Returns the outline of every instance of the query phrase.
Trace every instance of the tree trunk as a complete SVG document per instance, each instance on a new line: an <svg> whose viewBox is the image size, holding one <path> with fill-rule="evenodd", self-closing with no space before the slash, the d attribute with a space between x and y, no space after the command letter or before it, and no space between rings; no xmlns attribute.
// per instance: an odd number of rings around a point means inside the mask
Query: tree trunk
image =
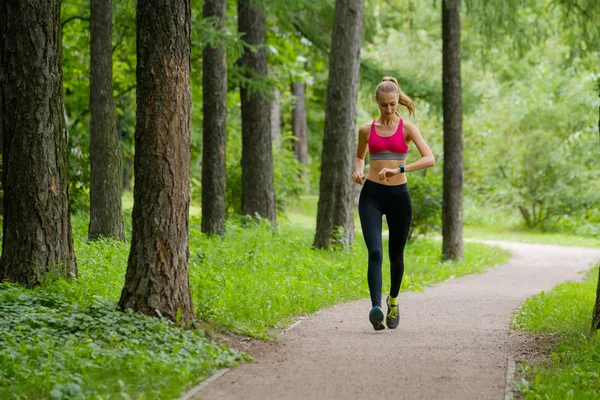
<svg viewBox="0 0 600 400"><path fill-rule="evenodd" d="M132 174L133 176L133 158L130 156L126 157L124 157L123 164L124 165L123 172L123 190L128 192L132 191L131 180Z"/></svg>
<svg viewBox="0 0 600 400"><path fill-rule="evenodd" d="M90 16L91 20L90 33L91 38L90 63L90 212L89 239L94 240L103 237L124 241L122 209L122 155L116 127L112 77L112 0L90 0Z"/></svg>
<svg viewBox="0 0 600 400"><path fill-rule="evenodd" d="M214 47L207 45L203 51L203 140L202 173L202 219L201 228L202 232L211 235L221 235L225 232L226 200L226 169L227 109L227 67L226 50L222 47ZM203 11L203 18L216 17L216 22L215 28L219 30L225 29L227 0L205 0Z"/></svg>
<svg viewBox="0 0 600 400"><path fill-rule="evenodd" d="M123 310L130 308L154 316L160 315L168 319L186 324L194 319L192 300L190 292L188 263L189 259L188 232L189 206L191 97L190 92L190 47L191 15L190 2L186 0L139 0L137 4L137 71L137 99L134 166L135 170L134 203L132 218L132 238L125 283L118 306Z"/></svg>
<svg viewBox="0 0 600 400"><path fill-rule="evenodd" d="M596 298L593 314L592 329L595 330L600 330L600 270L599 272L599 276L597 285L597 289ZM599 139L600 137L600 105L597 113L599 113L598 118L598 125ZM599 81L599 87L600 85L600 79Z"/></svg>
<svg viewBox="0 0 600 400"><path fill-rule="evenodd" d="M460 69L460 11L459 0L443 0L442 5L443 64L443 107L444 129L444 154L442 228L443 239L442 250L444 260L453 260L462 259L463 253L462 179L463 159L461 86Z"/></svg>
<svg viewBox="0 0 600 400"><path fill-rule="evenodd" d="M68 174L66 149L67 145L63 101L60 8L60 0L41 0L36 2L6 1L0 3L0 105L2 110L1 131L3 138L3 172L4 210L2 254L0 261L0 280L7 280L31 287L39 283L44 275L51 272L67 279L77 277L77 268L73 245L70 215Z"/></svg>
<svg viewBox="0 0 600 400"><path fill-rule="evenodd" d="M276 88L274 92L274 97L271 103L270 119L271 135L272 144L274 145L276 150L281 150L281 137L282 133L281 118L281 106L280 91Z"/></svg>
<svg viewBox="0 0 600 400"><path fill-rule="evenodd" d="M242 125L242 214L254 216L258 215L271 221L272 225L276 226L276 216L274 178L270 121L270 105L268 100L259 92L242 85L240 89L241 97ZM256 51L245 51L239 62L248 79L260 78L264 79L267 75L267 58L265 46L265 19L262 13L247 0L238 0L238 29L244 41L252 46L258 46Z"/></svg>
<svg viewBox="0 0 600 400"><path fill-rule="evenodd" d="M1 91L0 94L0 177L1 177L3 173L2 148L3 148L2 135L2 114L1 114L3 109L2 104L2 100ZM0 216L4 216L3 207L3 188L2 183L0 178ZM2 83L1 74L2 69L0 65L0 84ZM2 59L0 54L0 64ZM0 50L1 52L1 47Z"/></svg>
<svg viewBox="0 0 600 400"><path fill-rule="evenodd" d="M600 269L599 271L599 275L597 288L596 299L593 313L592 328L594 330L599 330L600 328Z"/></svg>
<svg viewBox="0 0 600 400"><path fill-rule="evenodd" d="M353 200L353 183L350 177L352 171L356 145L355 127L357 94L358 88L364 5L364 0L337 0L335 7L327 91L325 124L321 165L320 190L314 246L318 248L325 248L335 243L345 246L354 243Z"/></svg>
<svg viewBox="0 0 600 400"><path fill-rule="evenodd" d="M297 160L306 167L308 167L307 114L305 100L305 84L301 81L294 81L291 86L294 102L292 110L292 127L293 133L297 140L294 143L294 150ZM303 178L308 184L308 176L306 168L303 172Z"/></svg>

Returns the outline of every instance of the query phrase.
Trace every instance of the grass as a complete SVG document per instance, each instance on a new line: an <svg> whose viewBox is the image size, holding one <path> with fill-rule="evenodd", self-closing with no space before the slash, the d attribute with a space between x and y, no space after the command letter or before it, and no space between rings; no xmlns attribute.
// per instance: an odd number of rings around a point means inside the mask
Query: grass
<svg viewBox="0 0 600 400"><path fill-rule="evenodd" d="M600 237L586 236L577 235L563 232L544 232L527 228L523 226L522 219L514 209L486 207L475 205L473 202L465 201L464 214L464 235L466 238L481 239L487 239L546 244L581 247L600 248Z"/></svg>
<svg viewBox="0 0 600 400"><path fill-rule="evenodd" d="M46 283L39 288L30 290L0 284L0 398L11 399L42 398L65 399L109 398L175 398L181 395L186 387L205 379L213 370L234 365L245 357L225 348L210 343L199 330L184 330L172 327L164 321L131 312L124 313L116 311L113 303L82 295L65 281L55 280Z"/></svg>
<svg viewBox="0 0 600 400"><path fill-rule="evenodd" d="M527 398L536 399L600 399L600 331L590 335L591 317L596 295L598 268L593 268L583 282L577 283L570 282L559 285L549 292L544 292L529 299L525 302L515 316L514 327L538 336L552 335L558 344L550 350L549 357L533 364L524 364L519 388Z"/></svg>
<svg viewBox="0 0 600 400"><path fill-rule="evenodd" d="M218 368L232 366L248 358L211 342L202 330L185 331L172 327L170 323L132 312L122 313L114 310L123 285L130 244L111 241L87 242L88 215L80 214L72 219L79 278L76 282L69 283L50 277L39 288L28 290L5 284L0 286L0 393L2 398L175 398ZM200 219L196 208L192 210L190 222L190 285L197 315L209 328L265 339L273 338L275 332L299 315L312 313L324 307L341 302L368 297L366 278L366 250L359 233L354 247L345 251L312 250L316 202L308 198L307 209L282 218L278 230L271 230L268 224L245 221L229 223L226 236L219 238L210 238L200 234ZM455 263L440 263L440 241L422 239L409 244L406 251L406 272L402 290L420 290L426 285L463 275L481 272L490 266L507 261L509 255L500 249L475 243L465 243L465 260ZM384 266L384 280L389 281L388 262ZM126 217L126 233L130 236L131 220ZM365 323L365 315L359 315L356 323Z"/></svg>
<svg viewBox="0 0 600 400"><path fill-rule="evenodd" d="M467 238L502 240L520 242L548 244L567 246L596 248L600 248L600 238L575 236L562 233L544 233L514 228L511 227L505 228L477 227L469 226L464 228L464 236Z"/></svg>

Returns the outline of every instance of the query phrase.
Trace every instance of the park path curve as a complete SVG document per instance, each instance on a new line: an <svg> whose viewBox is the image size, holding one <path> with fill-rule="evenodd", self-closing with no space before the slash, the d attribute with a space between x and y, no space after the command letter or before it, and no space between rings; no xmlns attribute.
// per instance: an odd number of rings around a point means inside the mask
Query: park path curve
<svg viewBox="0 0 600 400"><path fill-rule="evenodd" d="M600 249L592 249L521 243L486 241L511 251L513 255L508 263L496 266L481 275L472 275L428 287L422 292L403 292L400 296L401 323L398 329L375 332L366 318L371 305L368 299L335 306L308 317L295 327L281 334L279 341L263 351L255 362L242 365L225 373L191 397L196 400L245 399L307 399L311 400L334 399L428 399L504 399L511 354L509 327L511 315L525 298L568 280L581 280L584 272L600 261Z"/></svg>

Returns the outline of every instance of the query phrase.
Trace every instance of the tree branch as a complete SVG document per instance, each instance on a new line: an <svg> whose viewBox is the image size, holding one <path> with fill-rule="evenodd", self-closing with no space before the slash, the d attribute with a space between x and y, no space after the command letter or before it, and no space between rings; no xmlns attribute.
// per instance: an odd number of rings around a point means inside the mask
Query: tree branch
<svg viewBox="0 0 600 400"><path fill-rule="evenodd" d="M83 110L80 114L75 120L69 127L69 129L71 129L81 122L81 121L86 115L90 113L90 108L86 108L88 109ZM117 99L121 97L136 88L136 85L133 85L119 93L115 96L114 95L114 99Z"/></svg>
<svg viewBox="0 0 600 400"><path fill-rule="evenodd" d="M75 15L77 16L72 16L64 20L61 24L61 28L64 28L65 25L70 22L74 20L88 21L89 23L91 17L87 16Z"/></svg>

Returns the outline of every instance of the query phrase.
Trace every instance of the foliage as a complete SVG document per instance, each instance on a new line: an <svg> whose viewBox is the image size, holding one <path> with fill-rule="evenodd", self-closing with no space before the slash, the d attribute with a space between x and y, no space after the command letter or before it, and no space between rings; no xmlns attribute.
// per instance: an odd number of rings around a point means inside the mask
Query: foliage
<svg viewBox="0 0 600 400"><path fill-rule="evenodd" d="M544 292L527 300L516 314L514 325L518 329L538 335L553 335L558 344L552 347L548 358L532 364L526 362L523 367L523 377L518 386L527 398L540 399L550 398L571 399L593 399L600 397L599 373L600 369L600 332L588 336L591 323L591 312L595 299L598 269L594 268L590 272L584 282L562 284L548 292Z"/></svg>
<svg viewBox="0 0 600 400"><path fill-rule="evenodd" d="M441 230L441 217L443 190L442 181L442 174L438 171L426 171L411 173L410 178L409 187L413 208L411 227L409 233L409 238L419 235L427 235L431 233L439 233Z"/></svg>
<svg viewBox="0 0 600 400"><path fill-rule="evenodd" d="M555 229L562 219L578 218L579 220L597 217L588 211L598 208L599 171L589 167L595 161L596 120L586 111L596 95L593 91L594 76L575 64L565 71L557 68L567 48L557 47L558 52L552 55L532 54L509 71L514 75L523 64L536 63L536 74L527 77L527 85L515 85L512 79L500 86L496 94L488 98L486 102L466 124L466 141L474 151L470 153L466 164L467 174L473 171L470 192L479 194L490 203L511 206L520 211L527 226L545 229ZM485 161L490 159L502 160L497 164ZM568 117L563 110L569 110Z"/></svg>
<svg viewBox="0 0 600 400"><path fill-rule="evenodd" d="M104 300L96 293L82 293L78 284L49 280L33 291L0 283L0 390L5 398L39 398L72 399L120 397L125 398L153 397L170 398L180 396L186 388L204 379L215 369L231 366L245 358L229 349L210 344L201 331L176 329L169 322L130 312L123 313L115 310L113 302Z"/></svg>

